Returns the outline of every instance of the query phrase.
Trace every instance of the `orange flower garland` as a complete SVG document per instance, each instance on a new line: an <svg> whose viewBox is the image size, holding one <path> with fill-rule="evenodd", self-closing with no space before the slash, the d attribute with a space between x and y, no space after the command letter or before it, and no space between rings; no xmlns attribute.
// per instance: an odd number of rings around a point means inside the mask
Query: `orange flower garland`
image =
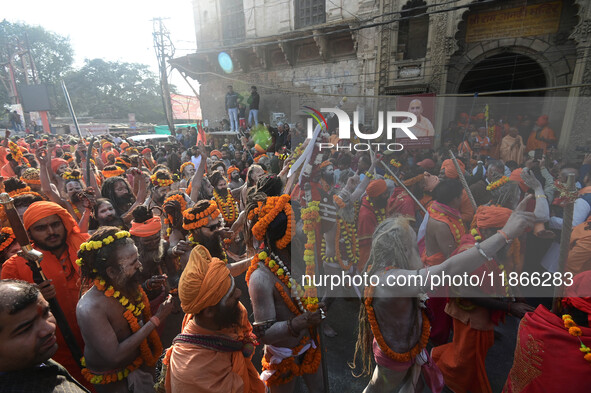
<svg viewBox="0 0 591 393"><path fill-rule="evenodd" d="M490 191L501 187L509 181L509 179L507 176L503 176L498 180L489 184L486 188L487 191Z"/></svg>
<svg viewBox="0 0 591 393"><path fill-rule="evenodd" d="M183 217L190 221L198 220L188 224L183 223L183 228L186 230L190 230L197 229L207 224L210 218L213 220L219 216L220 212L217 205L215 201L210 201L210 206L206 209L200 213L196 214L191 213L191 209L183 210Z"/></svg>
<svg viewBox="0 0 591 393"><path fill-rule="evenodd" d="M102 173L105 178L116 177L114 176L119 176L125 173L125 170L121 169L122 168L117 167L117 169L109 170L103 170Z"/></svg>
<svg viewBox="0 0 591 393"><path fill-rule="evenodd" d="M238 215L238 209L237 204L228 188L227 195L225 199L221 197L218 192L214 189L213 194L215 200L218 205L221 209L221 213L226 223L231 224L235 221Z"/></svg>
<svg viewBox="0 0 591 393"><path fill-rule="evenodd" d="M195 166L192 162L188 161L190 162L186 162L182 164L179 171L182 176L183 174L183 172L186 167L190 165L192 165L194 168Z"/></svg>
<svg viewBox="0 0 591 393"><path fill-rule="evenodd" d="M90 382L94 384L107 384L119 381L125 378L142 364L144 363L150 367L154 367L162 352L163 348L156 329L149 333L149 336L140 343L140 351L141 355L137 358L128 366L122 370L117 372L106 374L95 374L86 368L82 369L83 376ZM120 291L115 291L111 285L107 290L104 281L98 276L94 281L95 287L100 291L104 293L106 297L118 298L119 303L127 309L123 315L127 321L133 334L140 330L140 326L138 320L139 313L142 313L144 321L148 321L152 317L147 296L140 286L138 286L139 293L137 299L139 303L134 305L125 297L120 295ZM84 357L81 364L85 365Z"/></svg>
<svg viewBox="0 0 591 393"><path fill-rule="evenodd" d="M276 245L279 249L283 249L291 243L292 233L292 210L290 202L290 196L286 194L276 197L268 197L264 205L259 204L260 208L252 210L256 211L253 215L249 214L249 219L254 219L254 214L258 214L258 220L252 228L252 233L258 241L262 241L269 225L277 216L282 210L286 215L288 220L287 223L287 229L285 235L277 241Z"/></svg>
<svg viewBox="0 0 591 393"><path fill-rule="evenodd" d="M6 248L10 246L15 239L15 236L11 227L3 227L0 231L3 234L9 235L8 236L5 241L0 244L0 252L4 251Z"/></svg>
<svg viewBox="0 0 591 393"><path fill-rule="evenodd" d="M297 346L292 349L292 356L284 359L279 363L270 363L270 354L266 353L261 362L264 370L276 370L269 379L264 382L268 386L274 386L286 384L291 381L294 377L301 376L305 374L313 374L317 371L321 361L321 351L317 348L309 348L305 353L301 364L295 364L295 357L309 341L309 337L305 336L300 341Z"/></svg>
<svg viewBox="0 0 591 393"><path fill-rule="evenodd" d="M22 160L23 162L23 154L21 150L17 144L11 141L9 141L9 149L13 159L20 165Z"/></svg>
<svg viewBox="0 0 591 393"><path fill-rule="evenodd" d="M181 207L181 212L185 211L187 207L187 203L183 195L179 194L176 194L169 197L164 200L163 205L170 201L178 201ZM164 221L165 226L166 225L172 225L172 216L168 214ZM167 232L168 237L170 234Z"/></svg>
<svg viewBox="0 0 591 393"><path fill-rule="evenodd" d="M304 259L306 265L305 272L309 277L313 277L315 274L315 260L314 249L316 242L316 229L320 223L319 205L319 201L313 201L308 203L308 207L302 210L303 230L307 238L307 243L305 244ZM317 293L316 288L312 285L304 286L305 292L305 296L309 298L313 298L317 299ZM318 308L317 304L312 304L307 308L313 312Z"/></svg>
<svg viewBox="0 0 591 393"><path fill-rule="evenodd" d="M404 353L397 353L390 348L385 341L379 327L372 304L373 300L372 296L375 289L372 285L366 288L365 297L365 306L372 333L381 350L387 354L390 359L401 363L413 360L426 346L428 342L430 334L430 322L424 310L422 310L422 321L423 319L421 336L417 344L410 350Z"/></svg>
<svg viewBox="0 0 591 393"><path fill-rule="evenodd" d="M275 287L286 305L293 314L299 315L306 311L306 308L310 311L317 309L318 298L312 299L308 299L304 297L304 291L282 266L283 265L274 260L264 251L255 255L251 261L251 265L246 274L246 281L249 285L251 275L259 266L259 262L264 262L265 266L288 288L295 290L297 295L296 300L299 303L296 305L281 283L275 281ZM292 357L285 358L279 364L271 363L268 354L262 359L262 365L264 370L275 370L276 372L265 382L267 386L274 386L287 383L297 376L315 373L320 365L321 353L318 348L310 348L305 352L303 360L300 365L295 364L294 358L309 341L309 337L304 336L298 345L292 349ZM311 306L315 304L315 309ZM304 308L304 304L308 305Z"/></svg>
<svg viewBox="0 0 591 393"><path fill-rule="evenodd" d="M164 187L169 186L174 183L172 179L164 179L158 178L156 174L154 174L150 176L150 180L153 186L156 187Z"/></svg>
<svg viewBox="0 0 591 393"><path fill-rule="evenodd" d="M591 366L591 348L587 347L582 341L580 337L582 334L582 330L576 324L572 318L572 316L568 314L564 314L562 317L565 327L568 331L571 336L577 337L580 343L580 347L579 350L584 354L584 358Z"/></svg>

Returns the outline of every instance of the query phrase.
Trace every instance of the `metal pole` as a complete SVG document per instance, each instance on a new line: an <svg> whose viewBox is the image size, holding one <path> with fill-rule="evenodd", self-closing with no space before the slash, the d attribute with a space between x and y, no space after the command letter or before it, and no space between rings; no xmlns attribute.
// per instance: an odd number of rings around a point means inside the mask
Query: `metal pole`
<svg viewBox="0 0 591 393"><path fill-rule="evenodd" d="M428 213L426 209L407 187L394 173L383 161L379 161L383 166L403 189L404 189L424 213L426 214Z"/></svg>
<svg viewBox="0 0 591 393"><path fill-rule="evenodd" d="M478 206L477 205L469 187L459 164L452 150L449 150L450 155L455 167L459 177L460 181L466 192L473 207L474 211L476 211Z"/></svg>
<svg viewBox="0 0 591 393"><path fill-rule="evenodd" d="M83 140L81 133L75 113L70 98L67 88L64 81L62 79L61 83L63 91L65 96L66 102L72 118L73 120L74 125L78 135L81 141Z"/></svg>

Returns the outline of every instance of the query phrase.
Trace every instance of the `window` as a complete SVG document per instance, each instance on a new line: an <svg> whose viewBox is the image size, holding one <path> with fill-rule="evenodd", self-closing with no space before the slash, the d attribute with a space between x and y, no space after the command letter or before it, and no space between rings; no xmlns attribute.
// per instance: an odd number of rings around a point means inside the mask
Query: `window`
<svg viewBox="0 0 591 393"><path fill-rule="evenodd" d="M245 19L243 8L243 0L221 0L221 9L223 41L224 45L230 45L244 40L245 36Z"/></svg>
<svg viewBox="0 0 591 393"><path fill-rule="evenodd" d="M401 14L402 19L399 23L397 52L400 59L407 60L421 59L426 56L429 26L429 16L424 14L427 9L425 1L419 0L411 0L402 7L403 12Z"/></svg>
<svg viewBox="0 0 591 393"><path fill-rule="evenodd" d="M309 26L325 23L326 19L325 4L325 0L294 0L295 16L295 28L297 29Z"/></svg>

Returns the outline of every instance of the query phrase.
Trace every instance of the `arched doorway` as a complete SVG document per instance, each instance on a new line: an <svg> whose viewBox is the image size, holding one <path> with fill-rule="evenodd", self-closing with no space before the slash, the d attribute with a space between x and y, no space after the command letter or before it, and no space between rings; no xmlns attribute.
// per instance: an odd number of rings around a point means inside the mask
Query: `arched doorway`
<svg viewBox="0 0 591 393"><path fill-rule="evenodd" d="M546 74L538 62L526 55L514 53L503 53L491 56L477 63L464 77L458 89L458 93L477 93L504 90L516 90L523 89L542 88L547 86ZM539 92L516 93L517 96L545 96L545 91ZM503 96L509 96L514 94L508 94Z"/></svg>

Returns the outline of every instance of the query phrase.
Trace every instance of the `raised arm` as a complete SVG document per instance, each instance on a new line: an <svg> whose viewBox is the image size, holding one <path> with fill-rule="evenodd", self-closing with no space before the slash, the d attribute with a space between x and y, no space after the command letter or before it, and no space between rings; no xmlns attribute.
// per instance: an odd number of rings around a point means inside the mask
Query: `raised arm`
<svg viewBox="0 0 591 393"><path fill-rule="evenodd" d="M534 190L535 194L536 202L534 212L535 217L537 222L546 222L550 219L549 212L549 205L543 188L540 182L528 168L526 168L522 171L521 176L523 180L527 186Z"/></svg>
<svg viewBox="0 0 591 393"><path fill-rule="evenodd" d="M64 202L60 195L51 187L49 172L50 162L50 151L48 151L44 148L40 148L35 151L35 156L37 160L40 164L40 173L41 189L44 194L53 202L57 203L63 206Z"/></svg>
<svg viewBox="0 0 591 393"><path fill-rule="evenodd" d="M424 278L430 277L428 280L424 280L425 286L423 287L409 285L400 287L387 287L388 294L392 296L413 297L425 292L425 289L430 287L433 276L440 276L444 271L446 275L453 276L474 271L487 261L481 251L488 257L493 257L502 247L506 245L506 240L501 234L497 233L479 244L480 250L475 246L466 251L453 256L442 263L438 265L416 271L402 270L395 269L390 271L388 275L395 278L391 282L396 282L395 276L402 275L411 276L419 274ZM535 217L533 213L525 211L526 202L532 197L528 195L518 206L502 229L507 235L509 239L514 239L521 235L527 228L531 228L535 221Z"/></svg>
<svg viewBox="0 0 591 393"><path fill-rule="evenodd" d="M192 188L190 197L193 202L198 202L201 187L201 183L203 178L203 174L205 173L206 157L205 148L202 142L199 143L199 148L201 160L191 182Z"/></svg>

